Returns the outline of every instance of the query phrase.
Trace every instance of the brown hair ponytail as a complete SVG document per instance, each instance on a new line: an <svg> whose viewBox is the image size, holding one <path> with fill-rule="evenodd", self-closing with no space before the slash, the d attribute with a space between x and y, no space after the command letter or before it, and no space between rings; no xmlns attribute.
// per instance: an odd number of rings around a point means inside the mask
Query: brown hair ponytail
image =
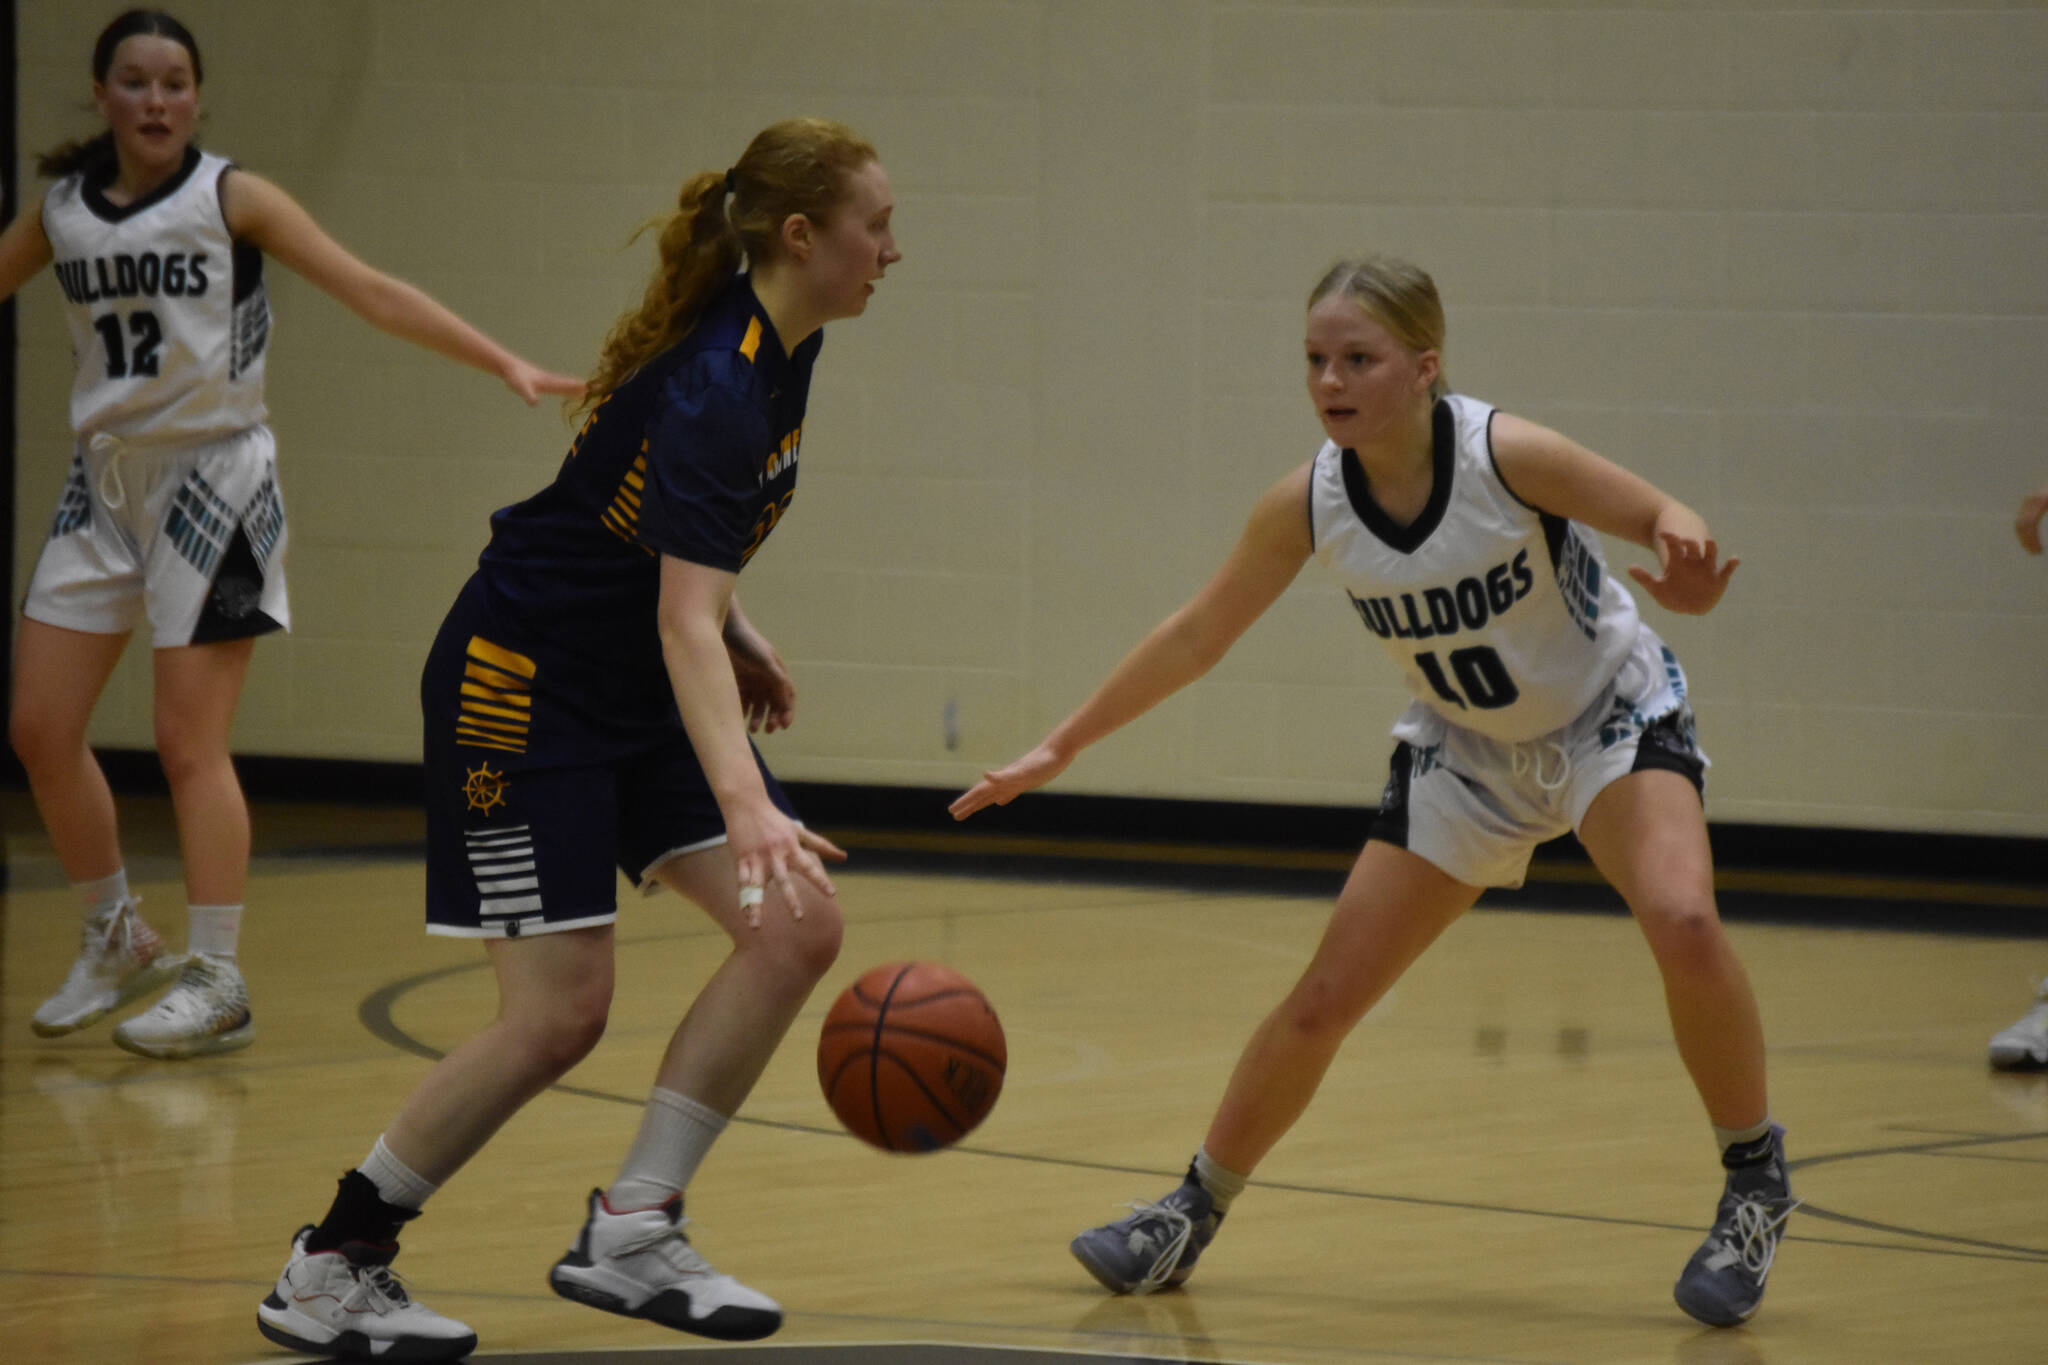
<svg viewBox="0 0 2048 1365"><path fill-rule="evenodd" d="M682 184L675 213L661 224L657 265L639 306L615 322L587 387L582 407L589 407L613 391L650 359L684 339L709 300L748 262L760 263L778 254L781 226L792 215L802 215L821 225L847 196L847 177L877 157L873 146L846 126L818 118L778 122L757 135L731 170L701 172Z"/></svg>

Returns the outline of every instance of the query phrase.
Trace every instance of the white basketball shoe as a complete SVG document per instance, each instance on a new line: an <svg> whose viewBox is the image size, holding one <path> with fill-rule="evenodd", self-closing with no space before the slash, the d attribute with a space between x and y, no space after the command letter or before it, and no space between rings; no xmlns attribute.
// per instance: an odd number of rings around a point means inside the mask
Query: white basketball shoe
<svg viewBox="0 0 2048 1365"><path fill-rule="evenodd" d="M118 1008L161 987L176 971L179 959L166 952L162 937L137 914L135 900L129 899L105 920L84 922L80 951L60 989L37 1008L30 1023L34 1033L47 1037L60 1036L88 1026Z"/></svg>
<svg viewBox="0 0 2048 1365"><path fill-rule="evenodd" d="M181 1059L233 1051L250 1045L255 1035L246 985L233 958L198 952L185 959L184 970L170 990L152 1008L119 1024L114 1031L114 1041L126 1051L157 1059Z"/></svg>
<svg viewBox="0 0 2048 1365"><path fill-rule="evenodd" d="M681 1331L724 1340L753 1340L773 1334L783 1323L779 1304L731 1277L714 1271L683 1234L682 1195L650 1208L614 1213L600 1189L589 1194L587 1221L567 1254L555 1265L548 1278L552 1288L562 1296L608 1312L649 1320Z"/></svg>
<svg viewBox="0 0 2048 1365"><path fill-rule="evenodd" d="M408 1362L456 1361L474 1351L478 1338L470 1328L414 1302L388 1265L399 1248L350 1242L335 1250L309 1254L304 1243L313 1226L307 1225L294 1237L290 1258L273 1291L258 1306L258 1328L267 1339L297 1351L344 1360Z"/></svg>
<svg viewBox="0 0 2048 1365"><path fill-rule="evenodd" d="M2002 1070L2034 1069L2048 1067L2048 977L2043 977L2037 988L2037 1002L2027 1014L1992 1038L1989 1045L1989 1063L1995 1068Z"/></svg>

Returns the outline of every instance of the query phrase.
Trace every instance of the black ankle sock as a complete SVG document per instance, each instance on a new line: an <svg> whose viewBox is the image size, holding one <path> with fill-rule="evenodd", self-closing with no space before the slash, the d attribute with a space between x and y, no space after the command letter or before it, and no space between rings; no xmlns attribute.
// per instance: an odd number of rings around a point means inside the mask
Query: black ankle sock
<svg viewBox="0 0 2048 1365"><path fill-rule="evenodd" d="M387 1202L380 1196L374 1183L359 1171L352 1169L339 1179L337 1195L326 1216L307 1236L307 1251L333 1251L350 1241L382 1246L394 1243L403 1224L418 1216L419 1210L405 1209Z"/></svg>
<svg viewBox="0 0 2048 1365"><path fill-rule="evenodd" d="M1721 1162L1724 1168L1731 1171L1762 1166L1771 1160L1775 1152L1773 1134L1767 1132L1764 1136L1751 1142L1730 1144L1722 1153Z"/></svg>

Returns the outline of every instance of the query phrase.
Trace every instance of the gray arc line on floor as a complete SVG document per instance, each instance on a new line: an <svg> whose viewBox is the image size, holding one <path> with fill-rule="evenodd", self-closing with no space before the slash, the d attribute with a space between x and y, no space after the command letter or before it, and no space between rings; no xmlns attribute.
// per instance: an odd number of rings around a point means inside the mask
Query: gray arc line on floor
<svg viewBox="0 0 2048 1365"><path fill-rule="evenodd" d="M1915 1239L1932 1245L1906 1246L1787 1234L1788 1241L1818 1241L1908 1253L1976 1257L2048 1263L2048 1248L2024 1247L1868 1220L1806 1203L1800 1212L1828 1222ZM1698 1225L1335 1188L1253 1181L1251 1187L1286 1193L1695 1233ZM357 1008L358 1019L373 1036L398 1049L432 1062L446 1055L399 1029L392 1014L397 1002L409 992L447 978L488 968L487 958L475 962L440 968L396 980L364 997ZM1068 1157L1055 1157L962 1144L949 1150L967 1155L1176 1182L1182 1173ZM1944 1148L2048 1138L2048 1131L2000 1135L1975 1135L1955 1140L1805 1157L1788 1162L1792 1171L1838 1161L1934 1151ZM851 1141L858 1140L838 1128L738 1115L733 1116L734 1123ZM639 1108L645 1097L559 1083L550 1088L558 1093ZM705 933L659 934L619 940L617 947L709 935Z"/></svg>

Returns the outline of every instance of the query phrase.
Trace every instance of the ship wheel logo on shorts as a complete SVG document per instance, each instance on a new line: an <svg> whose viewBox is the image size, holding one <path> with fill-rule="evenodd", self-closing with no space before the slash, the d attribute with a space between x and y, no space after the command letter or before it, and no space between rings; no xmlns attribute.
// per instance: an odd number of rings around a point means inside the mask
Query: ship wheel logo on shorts
<svg viewBox="0 0 2048 1365"><path fill-rule="evenodd" d="M464 789L469 809L489 813L493 808L505 804L507 785L503 772L493 772L486 763L468 771Z"/></svg>

